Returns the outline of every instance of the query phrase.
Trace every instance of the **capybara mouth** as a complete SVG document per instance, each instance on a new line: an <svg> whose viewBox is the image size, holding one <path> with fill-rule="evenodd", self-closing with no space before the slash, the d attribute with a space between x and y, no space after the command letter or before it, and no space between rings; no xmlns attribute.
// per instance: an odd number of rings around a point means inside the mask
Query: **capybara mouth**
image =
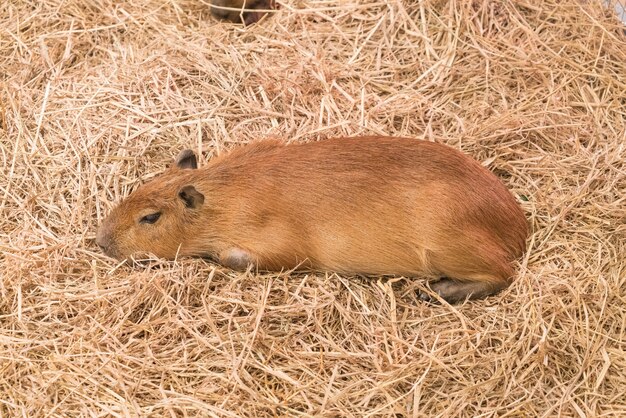
<svg viewBox="0 0 626 418"><path fill-rule="evenodd" d="M115 247L111 245L106 247L104 247L98 244L99 247L102 252L103 253L107 256L111 258L113 258L120 261L126 258L127 257L123 257Z"/></svg>

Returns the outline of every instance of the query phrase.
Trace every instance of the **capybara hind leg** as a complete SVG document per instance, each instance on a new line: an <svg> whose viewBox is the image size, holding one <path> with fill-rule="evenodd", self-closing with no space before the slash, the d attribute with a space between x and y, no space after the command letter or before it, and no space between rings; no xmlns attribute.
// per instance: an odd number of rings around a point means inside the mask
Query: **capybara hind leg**
<svg viewBox="0 0 626 418"><path fill-rule="evenodd" d="M245 15L244 19L244 23L246 26L255 23L261 19L267 12L263 11L257 11L253 12L250 12ZM274 0L259 0L254 4L253 9L260 9L271 10L275 8Z"/></svg>
<svg viewBox="0 0 626 418"><path fill-rule="evenodd" d="M242 249L238 248L230 248L223 251L219 255L219 263L224 266L234 270L246 270L249 266L254 264L254 259L250 253Z"/></svg>
<svg viewBox="0 0 626 418"><path fill-rule="evenodd" d="M432 291L436 293L443 299L450 303L460 302L466 299L479 299L494 294L508 286L506 281L492 279L488 281L475 279L471 281L463 280L458 280L445 277L436 281L430 282L428 285ZM422 300L429 301L433 301L433 297L427 293L421 292L419 296Z"/></svg>
<svg viewBox="0 0 626 418"><path fill-rule="evenodd" d="M211 13L218 18L225 19L235 23L243 23L247 25L253 24L259 20L270 10L275 9L275 0L212 0Z"/></svg>
<svg viewBox="0 0 626 418"><path fill-rule="evenodd" d="M468 299L479 299L496 293L508 286L513 274L513 268L508 260L509 256L507 252L486 235L478 232L471 235L476 237L477 242L468 244L461 241L452 244L447 251L431 254L432 271L438 272L442 279L429 283L430 288L449 303L459 302ZM428 300L430 296L422 297Z"/></svg>

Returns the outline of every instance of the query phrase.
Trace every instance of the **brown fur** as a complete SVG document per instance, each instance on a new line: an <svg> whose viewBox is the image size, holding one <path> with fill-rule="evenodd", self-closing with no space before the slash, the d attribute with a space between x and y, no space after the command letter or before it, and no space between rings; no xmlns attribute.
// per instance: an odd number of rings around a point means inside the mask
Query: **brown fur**
<svg viewBox="0 0 626 418"><path fill-rule="evenodd" d="M185 150L176 164L160 177L142 186L115 209L99 228L97 241L107 254L123 259L140 250L171 259L177 256L213 256L227 266L240 269L252 264L263 270L277 270L301 267L332 271L373 275L437 275L445 278L430 286L444 298L451 301L491 294L507 286L514 274L512 262L524 252L528 225L519 205L498 178L474 160L448 146L406 138L361 137L357 138L339 138L301 144L284 145L276 141L263 141L244 146L213 160L203 168L195 169L195 155ZM153 224L139 224L140 217L159 211L162 216ZM184 188L186 201L178 195Z"/></svg>
<svg viewBox="0 0 626 418"><path fill-rule="evenodd" d="M258 21L267 13L262 10L270 10L275 8L275 0L212 0L212 4L211 11L214 16L236 23L244 23L245 25L249 25Z"/></svg>

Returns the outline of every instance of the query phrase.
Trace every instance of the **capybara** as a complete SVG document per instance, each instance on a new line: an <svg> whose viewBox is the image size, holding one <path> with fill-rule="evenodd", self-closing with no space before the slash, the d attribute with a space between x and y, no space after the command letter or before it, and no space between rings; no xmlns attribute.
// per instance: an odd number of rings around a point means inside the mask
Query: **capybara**
<svg viewBox="0 0 626 418"><path fill-rule="evenodd" d="M215 16L222 19L228 20L235 23L243 23L249 25L258 21L265 15L267 10L271 10L275 8L275 0L212 0L211 5L211 13Z"/></svg>
<svg viewBox="0 0 626 418"><path fill-rule="evenodd" d="M134 252L147 252L170 260L180 256L211 257L228 268L243 269L253 266L260 270L312 269L350 274L415 276L420 275L439 278L428 285L444 299L450 302L490 295L508 286L514 275L513 263L525 250L528 227L523 211L509 191L497 177L473 159L447 145L414 139L372 136L341 138L287 145L275 140L257 141L212 159L206 166L198 169L196 155L190 150L182 151L173 165L162 175L140 187L111 212L99 228L96 241L106 254L120 259L129 258Z"/></svg>

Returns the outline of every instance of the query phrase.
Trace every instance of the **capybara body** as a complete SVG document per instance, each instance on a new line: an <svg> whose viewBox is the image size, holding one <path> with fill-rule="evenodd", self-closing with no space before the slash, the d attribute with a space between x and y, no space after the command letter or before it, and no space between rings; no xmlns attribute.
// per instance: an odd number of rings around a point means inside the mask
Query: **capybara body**
<svg viewBox="0 0 626 418"><path fill-rule="evenodd" d="M228 20L235 23L243 23L247 25L257 22L259 20L267 13L266 10L271 10L275 8L275 0L212 0L211 12L215 16L222 19Z"/></svg>
<svg viewBox="0 0 626 418"><path fill-rule="evenodd" d="M442 278L429 286L449 302L486 296L507 286L514 275L513 263L525 250L527 223L521 208L499 179L473 159L446 145L406 138L374 137L354 137L287 145L274 141L262 141L240 147L198 169L195 154L188 150L182 152L173 166L158 178L142 186L114 209L98 230L97 242L107 254L122 259L136 252L150 252L160 257L171 259L181 256L211 257L229 268L244 269L251 265L268 271L301 268L370 275L436 276Z"/></svg>

